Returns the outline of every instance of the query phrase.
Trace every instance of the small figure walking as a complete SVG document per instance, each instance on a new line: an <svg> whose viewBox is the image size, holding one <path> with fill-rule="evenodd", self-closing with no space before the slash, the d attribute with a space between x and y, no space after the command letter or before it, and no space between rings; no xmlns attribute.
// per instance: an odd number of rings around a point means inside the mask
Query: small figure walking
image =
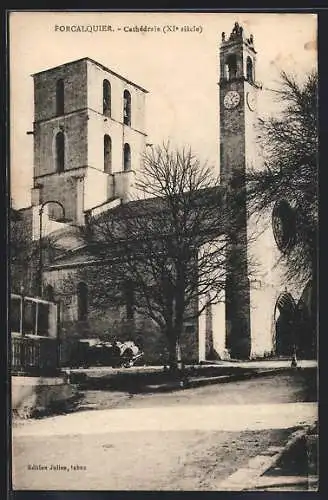
<svg viewBox="0 0 328 500"><path fill-rule="evenodd" d="M291 363L291 367L296 368L297 366L297 360L296 351L296 347L294 344L293 349L293 351Z"/></svg>

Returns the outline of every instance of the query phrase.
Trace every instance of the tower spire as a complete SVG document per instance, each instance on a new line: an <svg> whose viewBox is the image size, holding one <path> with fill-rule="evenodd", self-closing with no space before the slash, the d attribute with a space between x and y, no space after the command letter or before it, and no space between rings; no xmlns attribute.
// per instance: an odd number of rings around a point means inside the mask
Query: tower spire
<svg viewBox="0 0 328 500"><path fill-rule="evenodd" d="M247 36L246 32L242 26L236 21L228 38L225 32L222 32L221 37L221 45L229 45L237 43L243 43L251 50L256 53L254 46L254 38L253 33Z"/></svg>

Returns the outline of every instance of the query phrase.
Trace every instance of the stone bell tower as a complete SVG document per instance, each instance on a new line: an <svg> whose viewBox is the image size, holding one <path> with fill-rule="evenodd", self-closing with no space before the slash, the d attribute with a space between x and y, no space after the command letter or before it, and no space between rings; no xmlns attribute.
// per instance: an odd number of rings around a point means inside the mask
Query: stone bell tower
<svg viewBox="0 0 328 500"><path fill-rule="evenodd" d="M258 160L258 153L256 149L256 142L255 127L257 119L257 97L260 87L255 81L256 63L256 55L253 36L246 37L243 28L236 22L229 37L222 33L222 39L219 58L220 66L219 94L220 104L220 175L221 183L226 189L226 233L229 244L227 263L226 294L226 346L230 351L231 358L248 359L251 351L250 271L249 248L249 234L245 177L248 168L255 168Z"/></svg>
<svg viewBox="0 0 328 500"><path fill-rule="evenodd" d="M87 211L103 206L110 200L128 201L134 190L134 177L141 164L146 141L145 124L145 97L148 91L92 59L86 57L34 74L34 186L32 190L32 205L37 206L49 200L56 200L64 206L66 218L76 225L83 225ZM62 215L57 205L53 204L49 208L51 216L55 219Z"/></svg>

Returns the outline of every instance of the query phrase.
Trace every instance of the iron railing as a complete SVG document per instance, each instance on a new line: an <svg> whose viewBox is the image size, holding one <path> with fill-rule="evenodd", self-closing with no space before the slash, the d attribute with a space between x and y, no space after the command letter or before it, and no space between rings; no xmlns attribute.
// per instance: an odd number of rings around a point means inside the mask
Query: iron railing
<svg viewBox="0 0 328 500"><path fill-rule="evenodd" d="M12 335L11 342L12 359L11 362L11 375L33 375L37 376L44 375L51 375L56 373L58 369L58 361L59 356L57 339L40 337L20 336Z"/></svg>
<svg viewBox="0 0 328 500"><path fill-rule="evenodd" d="M59 324L59 320L58 316L59 312L58 304L38 298L21 295L11 294L10 316L11 332L11 375L28 375L32 376L49 375L55 374L58 370L60 365L60 356L58 332Z"/></svg>

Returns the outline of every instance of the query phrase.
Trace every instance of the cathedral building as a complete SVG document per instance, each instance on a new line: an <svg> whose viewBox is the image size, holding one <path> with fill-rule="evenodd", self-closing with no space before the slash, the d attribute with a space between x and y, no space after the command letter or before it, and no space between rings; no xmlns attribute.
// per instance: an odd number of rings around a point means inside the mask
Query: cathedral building
<svg viewBox="0 0 328 500"><path fill-rule="evenodd" d="M109 330L118 337L122 331L122 325L133 325L133 314L128 304L113 307L105 314L90 310L88 298L88 283L79 280L80 270L85 266L92 265L79 235L79 228L87 224L88 219L131 203L136 205L147 201L133 201L135 190L135 176L138 172L146 146L145 114L147 90L87 57L34 74L34 185L32 191L32 206L27 210L32 221L32 235L36 240L40 234L40 220L42 216L43 236L50 234L52 240L61 251L57 257L49 261L43 272L43 294L60 301L63 339L101 335ZM220 104L218 139L220 146L220 190L226 194L220 198L220 203L231 203L231 224L238 214L238 237L230 248L231 256L239 253L238 269L231 269L227 281L224 301L211 305L194 322L185 324L184 349L186 361L198 362L206 360L210 354L222 359L228 357L246 359L274 354L290 355L293 341L287 319L301 299L309 310L310 291L285 288L283 264L277 264L282 247L293 236L286 233L285 219L289 209L288 200L278 200L274 212L260 217L249 213L247 194L238 202L237 211L232 208L234 196L234 179L239 178L239 188L243 186L249 168L261 168L261 153L257 146L258 123L257 100L262 89L256 78L257 53L253 36L247 36L237 22L229 36L222 34L219 56L218 95ZM155 327L139 320L137 341L141 343L147 360L158 361L163 350L163 342ZM70 280L71 287L62 286Z"/></svg>

